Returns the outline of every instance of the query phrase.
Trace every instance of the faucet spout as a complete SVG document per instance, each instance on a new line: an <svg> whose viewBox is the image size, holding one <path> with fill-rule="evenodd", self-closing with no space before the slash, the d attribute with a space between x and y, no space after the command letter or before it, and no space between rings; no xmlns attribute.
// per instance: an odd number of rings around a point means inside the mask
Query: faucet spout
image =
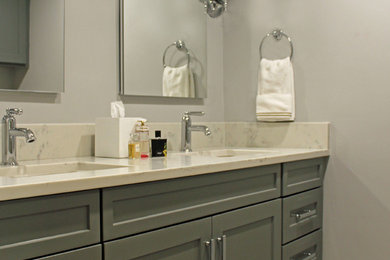
<svg viewBox="0 0 390 260"><path fill-rule="evenodd" d="M16 128L16 122L15 115L21 115L23 111L22 109L12 108L14 109L7 109L6 114L2 120L2 165L13 166L18 165L17 161L16 150L16 137L24 137L27 143L35 142L36 138L35 135L30 129L24 128Z"/></svg>
<svg viewBox="0 0 390 260"><path fill-rule="evenodd" d="M16 137L17 136L21 137L25 137L27 143L31 143L35 141L36 139L35 135L34 134L30 129L24 128L14 128L16 129L12 129L9 131L9 135L12 136Z"/></svg>
<svg viewBox="0 0 390 260"><path fill-rule="evenodd" d="M193 125L188 128L191 131L198 131L203 132L206 136L210 136L211 135L211 131L210 130L207 126L201 125Z"/></svg>
<svg viewBox="0 0 390 260"><path fill-rule="evenodd" d="M192 125L191 115L201 116L204 115L204 112L186 112L182 118L182 129L181 134L182 136L181 151L190 152L192 151L191 146L191 135L192 131L198 131L203 132L206 136L210 136L211 135L211 131L210 130L207 126L201 125Z"/></svg>

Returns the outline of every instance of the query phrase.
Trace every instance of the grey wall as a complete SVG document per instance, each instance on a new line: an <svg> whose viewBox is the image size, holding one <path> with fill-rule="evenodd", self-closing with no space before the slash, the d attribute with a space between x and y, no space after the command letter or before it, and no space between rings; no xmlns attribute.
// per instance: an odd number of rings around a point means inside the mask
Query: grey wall
<svg viewBox="0 0 390 260"><path fill-rule="evenodd" d="M96 117L110 116L110 102L118 99L118 66L119 0L65 0L65 94L56 95L9 93L0 93L0 111L4 111L8 106L24 107L25 113L18 121L23 123L80 122L94 122ZM145 117L152 121L179 121L183 112L187 110L203 110L207 114L201 121L223 121L224 115L223 107L222 70L222 19L208 21L208 53L209 57L208 64L208 84L209 90L207 99L187 101L176 99L135 97L123 99L128 116L140 116Z"/></svg>
<svg viewBox="0 0 390 260"><path fill-rule="evenodd" d="M390 53L389 18L390 2L382 0L364 1L340 0L316 0L286 1L264 0L232 0L228 15L224 17L224 75L225 97L225 117L227 121L255 121L255 102L258 56L258 45L262 37L274 27L281 27L292 36L295 47L294 63L298 121L331 121L331 157L325 181L324 260L373 260L388 259L390 254L389 240L390 236L390 178L388 167L390 155L390 120L388 114L390 110Z"/></svg>

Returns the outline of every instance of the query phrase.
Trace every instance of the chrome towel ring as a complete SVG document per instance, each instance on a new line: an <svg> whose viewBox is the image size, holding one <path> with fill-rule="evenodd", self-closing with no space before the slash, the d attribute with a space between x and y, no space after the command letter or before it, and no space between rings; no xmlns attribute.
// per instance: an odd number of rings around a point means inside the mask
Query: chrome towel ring
<svg viewBox="0 0 390 260"><path fill-rule="evenodd" d="M272 36L275 39L273 40L279 41L283 38L281 37L286 37L290 44L291 53L290 54L290 61L293 57L293 51L294 53L293 44L291 38L280 29L276 29L266 35L262 40L259 47L260 59L262 59L263 58L262 53L262 47L264 42L267 38Z"/></svg>
<svg viewBox="0 0 390 260"><path fill-rule="evenodd" d="M175 47L180 51L184 51L186 53L187 57L187 65L190 66L190 64L191 60L189 51L186 46L184 42L185 41L179 40L169 45L165 50L163 56L163 64L164 68L168 66L167 65L165 61L167 51L169 51L167 50L173 46L177 46Z"/></svg>

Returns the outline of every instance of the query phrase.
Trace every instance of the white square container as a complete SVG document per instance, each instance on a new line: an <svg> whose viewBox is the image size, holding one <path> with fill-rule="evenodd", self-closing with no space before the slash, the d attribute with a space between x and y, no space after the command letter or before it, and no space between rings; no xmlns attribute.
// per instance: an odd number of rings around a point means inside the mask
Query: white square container
<svg viewBox="0 0 390 260"><path fill-rule="evenodd" d="M95 156L99 157L120 158L128 158L128 144L130 137L130 133L132 133L137 121L141 120L141 118L97 118L95 122Z"/></svg>

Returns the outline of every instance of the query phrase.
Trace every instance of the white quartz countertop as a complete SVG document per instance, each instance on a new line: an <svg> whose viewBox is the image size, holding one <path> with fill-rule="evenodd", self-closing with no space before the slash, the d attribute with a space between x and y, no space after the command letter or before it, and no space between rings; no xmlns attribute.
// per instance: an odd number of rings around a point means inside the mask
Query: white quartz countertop
<svg viewBox="0 0 390 260"><path fill-rule="evenodd" d="M108 187L177 178L230 170L301 160L325 156L329 156L329 150L325 149L308 149L258 148L259 153L237 155L233 157L219 157L196 153L190 154L175 152L168 153L167 157L131 160L132 159L115 159L91 157L79 157L75 158L27 161L20 162L21 165L42 165L75 162L89 162L115 165L124 167L101 170L76 172L35 176L0 176L0 201L46 195ZM250 149L256 151L256 148L242 148L246 150Z"/></svg>

